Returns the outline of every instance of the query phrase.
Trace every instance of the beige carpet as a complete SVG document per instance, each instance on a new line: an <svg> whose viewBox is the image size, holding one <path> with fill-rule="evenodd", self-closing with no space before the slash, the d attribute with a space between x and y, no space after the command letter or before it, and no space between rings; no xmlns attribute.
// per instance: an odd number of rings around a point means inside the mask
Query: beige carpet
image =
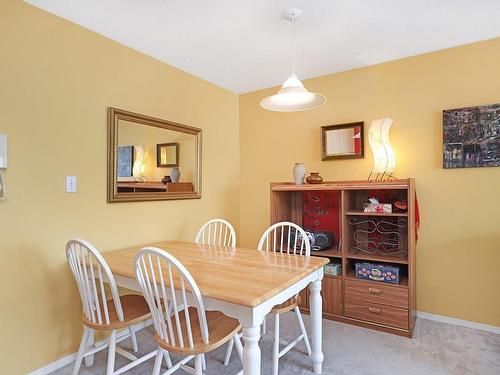
<svg viewBox="0 0 500 375"><path fill-rule="evenodd" d="M349 375L500 375L500 335L419 319L413 339L409 339L325 320L323 327L324 336L323 347L325 357L323 374ZM280 374L313 374L311 362L305 353L304 345L300 343L280 360ZM224 367L222 363L225 352L225 345L207 355L207 375L235 374L242 368L234 351L229 367ZM80 375L105 374L107 351L97 354L94 366L88 368L81 366ZM262 358L262 374L271 374L271 338L267 337L261 342ZM289 339L299 331L294 316L285 314L282 321L282 338ZM155 348L150 327L139 332L139 342L141 353ZM130 371L125 374L151 374L153 359ZM53 373L55 375L72 374L72 364ZM117 354L117 366L123 366L128 361ZM119 344L125 348L131 348L128 340ZM308 316L304 316L307 328L309 326ZM175 374L187 374L180 369ZM271 333L273 324L268 324Z"/></svg>

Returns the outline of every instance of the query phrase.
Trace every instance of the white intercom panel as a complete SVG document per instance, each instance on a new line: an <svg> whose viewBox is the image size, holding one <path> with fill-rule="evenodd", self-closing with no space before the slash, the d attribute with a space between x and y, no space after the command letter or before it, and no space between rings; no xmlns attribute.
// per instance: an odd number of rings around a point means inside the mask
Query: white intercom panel
<svg viewBox="0 0 500 375"><path fill-rule="evenodd" d="M1 200L5 199L6 195L6 190L4 181L3 176L3 170L7 168L7 135L4 134L0 134L0 200Z"/></svg>
<svg viewBox="0 0 500 375"><path fill-rule="evenodd" d="M4 169L7 168L7 135L3 134L0 134L0 169Z"/></svg>

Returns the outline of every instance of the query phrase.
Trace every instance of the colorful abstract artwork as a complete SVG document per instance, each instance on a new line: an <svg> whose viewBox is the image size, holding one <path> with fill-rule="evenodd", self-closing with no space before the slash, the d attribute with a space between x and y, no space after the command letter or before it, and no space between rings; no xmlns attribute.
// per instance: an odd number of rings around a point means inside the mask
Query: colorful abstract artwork
<svg viewBox="0 0 500 375"><path fill-rule="evenodd" d="M443 110L443 134L444 138L443 151L443 168L491 167L495 167L500 166L500 104L493 104L493 105L470 107L447 110Z"/></svg>
<svg viewBox="0 0 500 375"><path fill-rule="evenodd" d="M118 147L117 160L117 177L132 177L132 170L134 159L134 146L125 146L123 147Z"/></svg>

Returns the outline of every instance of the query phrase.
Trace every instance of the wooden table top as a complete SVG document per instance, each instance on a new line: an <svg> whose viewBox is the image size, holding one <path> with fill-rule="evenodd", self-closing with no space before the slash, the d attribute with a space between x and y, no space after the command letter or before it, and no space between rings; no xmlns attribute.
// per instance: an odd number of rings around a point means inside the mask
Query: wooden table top
<svg viewBox="0 0 500 375"><path fill-rule="evenodd" d="M319 257L310 257L259 251L255 249L237 248L198 244L189 242L173 241L163 241L105 253L103 255L113 274L135 279L133 264L136 253L143 247L157 247L165 250L177 258L189 271L198 285L203 296L250 307L254 307L267 300L328 263L328 259Z"/></svg>

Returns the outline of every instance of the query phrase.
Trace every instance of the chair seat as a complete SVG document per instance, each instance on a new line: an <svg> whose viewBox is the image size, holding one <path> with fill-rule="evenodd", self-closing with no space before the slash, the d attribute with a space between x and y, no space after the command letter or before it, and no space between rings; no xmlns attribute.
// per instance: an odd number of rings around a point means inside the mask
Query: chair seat
<svg viewBox="0 0 500 375"><path fill-rule="evenodd" d="M179 317L184 343L184 348L180 347L178 340L177 327L174 316L171 317L172 321L173 329L177 341L174 346L168 343L155 334L156 340L161 347L169 352L186 355L194 355L208 352L214 350L228 341L242 328L237 320L229 317L218 311L206 311L206 316L209 335L209 343L203 343L197 309L194 307L189 307L188 310L192 330L193 342L193 347L190 347L189 344L184 310L179 312Z"/></svg>
<svg viewBox="0 0 500 375"><path fill-rule="evenodd" d="M83 320L85 325L91 328L99 330L112 330L125 328L140 321L148 319L150 316L150 311L146 301L143 296L131 294L120 296L120 299L124 316L124 321L119 320L113 300L108 300L107 303L110 324L105 324L105 316L103 307L101 303L101 315L103 324L95 323L88 320L84 313Z"/></svg>
<svg viewBox="0 0 500 375"><path fill-rule="evenodd" d="M300 304L301 300L299 295L297 295L287 300L281 304L274 306L271 311L272 314L281 314L292 310Z"/></svg>

